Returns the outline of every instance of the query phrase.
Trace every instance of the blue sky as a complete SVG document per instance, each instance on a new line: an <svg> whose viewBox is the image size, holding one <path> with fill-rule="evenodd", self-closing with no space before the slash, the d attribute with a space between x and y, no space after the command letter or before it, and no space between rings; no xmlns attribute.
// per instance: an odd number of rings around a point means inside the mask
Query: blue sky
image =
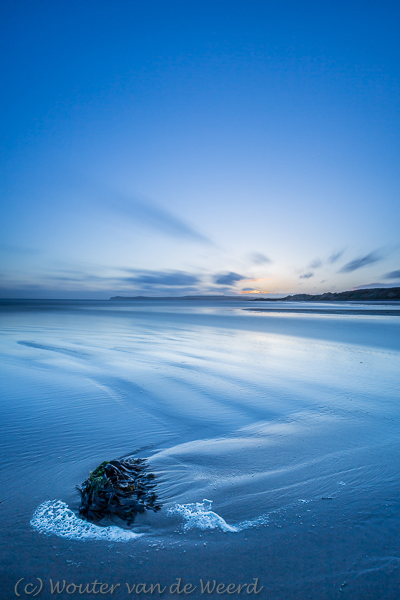
<svg viewBox="0 0 400 600"><path fill-rule="evenodd" d="M29 2L17 0L1 3L2 93L0 101L1 154L0 297L105 298L115 294L178 295L206 293L238 294L245 292L285 293L339 291L361 286L400 285L399 85L400 49L398 32L400 9L398 2L344 2L244 0L184 0Z"/></svg>

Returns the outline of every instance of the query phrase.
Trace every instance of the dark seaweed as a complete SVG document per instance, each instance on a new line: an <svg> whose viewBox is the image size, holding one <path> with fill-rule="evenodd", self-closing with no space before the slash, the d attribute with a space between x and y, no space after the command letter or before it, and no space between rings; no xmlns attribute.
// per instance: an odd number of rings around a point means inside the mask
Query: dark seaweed
<svg viewBox="0 0 400 600"><path fill-rule="evenodd" d="M150 510L157 511L161 508L157 501L157 497L154 491L156 486L154 480L156 475L148 472L147 464L145 459L122 459L118 460L105 461L98 466L78 489L81 494L81 505L79 509L79 515L90 521L97 522L108 517L117 516L131 526L137 514Z"/></svg>

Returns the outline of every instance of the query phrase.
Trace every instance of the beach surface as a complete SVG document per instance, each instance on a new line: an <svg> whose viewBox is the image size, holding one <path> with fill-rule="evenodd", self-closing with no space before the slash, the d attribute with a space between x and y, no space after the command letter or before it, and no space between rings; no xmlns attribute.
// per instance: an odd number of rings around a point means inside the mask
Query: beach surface
<svg viewBox="0 0 400 600"><path fill-rule="evenodd" d="M400 436L400 307L398 303L273 303L272 307L245 302L162 300L122 302L104 301L0 301L1 404L0 437L2 481L0 504L2 529L0 598L97 598L255 597L267 600L396 600L400 593L400 487L399 464ZM139 515L131 531L110 522L107 527L92 526L78 517L79 495L76 488L100 462L126 456L147 457L156 478L162 511Z"/></svg>

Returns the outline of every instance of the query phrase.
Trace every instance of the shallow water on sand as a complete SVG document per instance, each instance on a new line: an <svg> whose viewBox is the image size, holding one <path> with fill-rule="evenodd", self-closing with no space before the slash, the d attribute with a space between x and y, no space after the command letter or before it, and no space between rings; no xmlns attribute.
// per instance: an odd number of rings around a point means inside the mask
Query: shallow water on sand
<svg viewBox="0 0 400 600"><path fill-rule="evenodd" d="M320 305L291 303L290 309L306 308L316 312L276 312L289 303L273 303L274 311L257 312L242 310L266 303L177 301L94 302L3 302L0 306L1 399L0 414L2 548L3 598L14 597L16 581L35 582L38 576L44 583L39 598L53 598L49 581L121 583L112 596L121 599L139 594L126 587L143 582L168 586L161 597L178 596L169 587L178 578L197 586L191 597L220 596L201 592L200 579L234 584L259 582L259 598L279 599L332 598L398 598L400 553L399 475L398 471L400 403L399 399L400 316L375 313L369 305L338 303ZM75 488L100 461L131 455L147 457L157 478L163 510L138 517L132 533L110 523L108 528L89 525L76 517L80 499ZM375 311L388 311L391 305L378 304Z"/></svg>

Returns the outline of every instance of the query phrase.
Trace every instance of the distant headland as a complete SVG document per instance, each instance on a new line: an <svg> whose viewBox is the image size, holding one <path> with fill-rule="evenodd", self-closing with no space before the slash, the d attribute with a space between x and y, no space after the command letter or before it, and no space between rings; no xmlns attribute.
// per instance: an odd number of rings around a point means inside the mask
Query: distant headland
<svg viewBox="0 0 400 600"><path fill-rule="evenodd" d="M279 298L262 297L252 298L248 296L242 295L229 296L225 295L197 295L157 297L145 296L136 296L132 297L120 296L111 297L110 300L117 301L150 300L217 300L221 301L225 300L244 301L265 301L269 302L284 301L357 301L361 300L368 301L391 301L400 300L400 287L393 287L391 288L369 288L340 292L329 292L317 295L305 294L294 294Z"/></svg>
<svg viewBox="0 0 400 600"><path fill-rule="evenodd" d="M303 294L299 294L289 295L279 300L282 301L354 301L365 300L369 301L388 300L400 300L400 287L394 287L390 288L379 288L361 289L341 292L337 293L329 292L317 295ZM253 301L273 301L276 299L262 298L254 298Z"/></svg>

